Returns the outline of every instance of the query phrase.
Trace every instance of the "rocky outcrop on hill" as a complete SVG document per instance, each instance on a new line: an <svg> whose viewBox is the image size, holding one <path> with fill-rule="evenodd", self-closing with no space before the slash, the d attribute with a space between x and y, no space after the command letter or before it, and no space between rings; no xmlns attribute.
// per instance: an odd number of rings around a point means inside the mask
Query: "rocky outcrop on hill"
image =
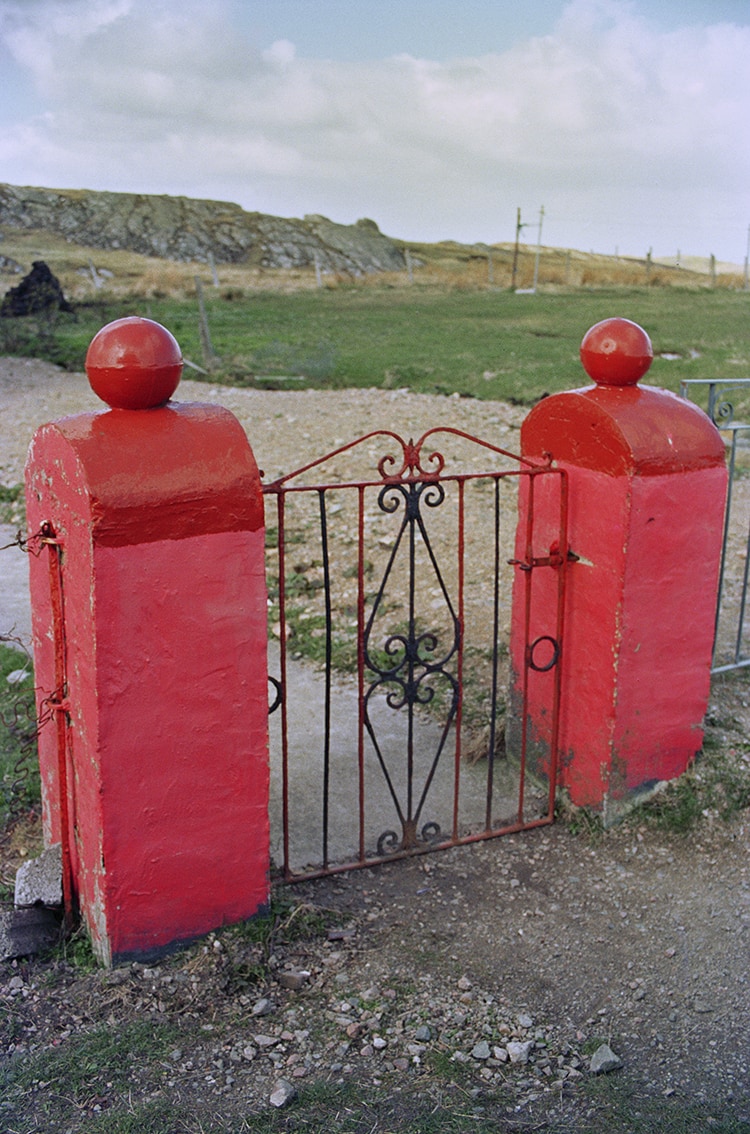
<svg viewBox="0 0 750 1134"><path fill-rule="evenodd" d="M16 275L14 274L20 274L23 270L22 265L10 257L0 255L0 273Z"/></svg>
<svg viewBox="0 0 750 1134"><path fill-rule="evenodd" d="M218 263L246 263L275 268L317 266L323 272L345 272L355 276L380 271L404 271L404 253L367 218L352 225L340 225L318 215L298 220L246 212L237 204L170 196L21 187L0 183L0 226L12 229L45 230L63 236L72 243L100 249L124 249L178 261L207 261L212 257Z"/></svg>

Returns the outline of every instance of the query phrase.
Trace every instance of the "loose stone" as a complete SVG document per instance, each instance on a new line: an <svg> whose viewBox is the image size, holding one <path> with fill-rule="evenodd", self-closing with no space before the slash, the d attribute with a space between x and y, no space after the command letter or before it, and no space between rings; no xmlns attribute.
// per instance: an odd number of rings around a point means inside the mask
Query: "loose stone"
<svg viewBox="0 0 750 1134"><path fill-rule="evenodd" d="M288 1080L282 1079L276 1083L275 1088L269 1099L270 1104L275 1107L280 1108L288 1104L297 1094L296 1088Z"/></svg>
<svg viewBox="0 0 750 1134"><path fill-rule="evenodd" d="M278 978L279 985L286 989L295 991L301 989L305 984L311 975L309 971L304 970L281 973Z"/></svg>
<svg viewBox="0 0 750 1134"><path fill-rule="evenodd" d="M592 1056L590 1066L591 1072L596 1074L607 1073L620 1068L623 1066L622 1061L612 1050L607 1044L602 1044Z"/></svg>
<svg viewBox="0 0 750 1134"><path fill-rule="evenodd" d="M533 1046L533 1041L510 1041L506 1046L507 1053L511 1063L525 1064L528 1062L529 1054Z"/></svg>

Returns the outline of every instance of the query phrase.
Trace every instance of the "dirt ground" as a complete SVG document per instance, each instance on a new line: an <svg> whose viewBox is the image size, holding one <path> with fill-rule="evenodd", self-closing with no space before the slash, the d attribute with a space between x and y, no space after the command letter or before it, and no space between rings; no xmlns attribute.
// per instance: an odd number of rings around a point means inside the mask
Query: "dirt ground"
<svg viewBox="0 0 750 1134"><path fill-rule="evenodd" d="M369 1131L434 1129L408 1118L416 1104L446 1116L468 1113L473 1130L746 1130L750 1121L750 993L747 976L750 935L749 821L746 816L726 826L706 822L695 838L667 837L644 828L623 828L592 840L563 825L303 885L286 894L304 912L323 910L332 928L310 940L275 942L258 977L259 948L229 930L151 966L133 965L107 973L57 958L10 962L0 966L3 1071L31 1067L22 1087L5 1086L6 1130L11 1131L89 1130L99 1114L118 1115L125 1092L132 1114L163 1099L173 1117L166 1125L139 1126L153 1131L242 1131L249 1115L268 1116L274 1092L289 1086L293 1095L284 1129L325 1128L340 1111L339 1098L370 1099L367 1120L332 1128ZM65 1062L66 1050L82 1061L100 1030L124 1038L122 1081L110 1064L89 1064L84 1081ZM607 1042L623 1065L605 1076L591 1072L591 1055ZM135 1048L137 1028L148 1026L148 1048ZM508 1055L526 1047L529 1053L517 1064Z"/></svg>
<svg viewBox="0 0 750 1134"><path fill-rule="evenodd" d="M132 1063L131 1100L169 1101L176 1113L213 1115L213 1130L239 1130L249 1114L265 1111L281 1078L303 1093L311 1083L357 1084L361 1091L439 1099L435 1108L466 1107L489 1129L606 1129L607 1109L627 1105L630 1124L609 1129L669 1129L670 1116L698 1106L708 1129L733 1116L738 1131L750 1123L750 814L744 810L725 822L709 812L688 837L631 821L609 832L564 824L303 885L283 893L307 907L336 912L325 931L301 943L279 938L259 977L252 964L258 948L240 936L220 935L151 967L137 965L112 973L94 972L59 957L0 964L3 1063L8 1070L105 1025L122 1028L144 1019L174 1026L176 1037L159 1057ZM445 421L486 437L493 429L512 449L523 411L501 405L417 396L401 391L262 393L183 383L181 400L214 400L239 414L269 475L287 469L292 450L297 464L368 428L401 423L400 434ZM40 422L98 405L83 379L28 360L0 360L1 480L17 484L31 432ZM63 1086L40 1079L6 1095L7 1130L106 1129L91 1124L116 1105L117 1084L95 1080L89 1094L62 1104ZM744 752L748 729L748 680L741 674L718 678L712 694L709 734L714 744ZM4 876L39 834L33 823L1 846ZM605 1076L590 1072L590 1054L606 1041L623 1065ZM512 1044L528 1044L525 1057L514 1061ZM205 1129L187 1117L175 1130ZM637 1125L659 1105L653 1125Z"/></svg>

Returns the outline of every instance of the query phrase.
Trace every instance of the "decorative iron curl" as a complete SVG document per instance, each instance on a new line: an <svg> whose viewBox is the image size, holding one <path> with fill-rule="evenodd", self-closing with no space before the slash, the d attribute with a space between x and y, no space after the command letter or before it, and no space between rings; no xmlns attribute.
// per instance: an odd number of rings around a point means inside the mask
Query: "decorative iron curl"
<svg viewBox="0 0 750 1134"><path fill-rule="evenodd" d="M727 398L720 401L714 402L711 408L711 419L717 427L721 428L727 426L733 422L734 418L734 406Z"/></svg>
<svg viewBox="0 0 750 1134"><path fill-rule="evenodd" d="M418 497L423 500L424 504L428 507L435 508L440 506L445 501L445 490L443 484L438 482L425 481L418 488Z"/></svg>
<svg viewBox="0 0 750 1134"><path fill-rule="evenodd" d="M379 857L384 857L388 854L396 853L401 848L401 841L397 833L392 830L387 830L379 836L377 843L377 853Z"/></svg>
<svg viewBox="0 0 750 1134"><path fill-rule="evenodd" d="M425 458L426 462L432 465L432 468L425 468L421 462L421 447L420 450L420 462L417 471L427 476L436 476L443 472L445 464L444 456L436 450L429 453Z"/></svg>
<svg viewBox="0 0 750 1134"><path fill-rule="evenodd" d="M377 504L381 511L387 514L393 514L398 510L402 503L408 501L407 491L401 484L387 483L380 491L378 495Z"/></svg>
<svg viewBox="0 0 750 1134"><path fill-rule="evenodd" d="M455 651L455 644L446 656L438 663L426 669L419 677L416 683L420 688L424 685L424 692L426 696L419 697L417 703L422 704L428 704L433 700L436 690L430 685L426 684L429 679L433 677L442 678L448 681L453 690L453 701L454 707L457 700L458 692L458 682L454 674L445 667Z"/></svg>
<svg viewBox="0 0 750 1134"><path fill-rule="evenodd" d="M408 705L413 706L417 705L424 706L430 704L434 697L434 689L422 682L434 672L442 674L442 670L426 671L416 679L407 679L396 675L384 678L379 684L395 684L398 688L386 693L386 702L389 707L397 711Z"/></svg>
<svg viewBox="0 0 750 1134"><path fill-rule="evenodd" d="M416 637L408 638L403 634L395 634L388 637L382 647L387 655L396 659L395 664L389 668L384 668L375 661L371 654L368 640L365 645L365 660L368 668L382 680L394 680L402 682L398 674L410 660L413 665L424 667L425 671L420 677L419 682L432 674L443 672L443 667L456 651L458 641L456 637L444 657L438 660L431 656L439 646L439 640L434 631L427 631Z"/></svg>
<svg viewBox="0 0 750 1134"><path fill-rule="evenodd" d="M433 451L423 456L421 450L421 443L415 444L413 440L405 441L399 438L402 448L402 453L400 466L398 457L391 454L384 455L378 463L378 472L382 479L392 481L399 481L408 476L439 476L445 465L445 457L437 451Z"/></svg>
<svg viewBox="0 0 750 1134"><path fill-rule="evenodd" d="M445 490L443 484L437 481L406 482L402 483L390 481L379 491L377 502L381 511L387 514L395 514L403 502L405 506L406 516L410 521L419 520L422 503L427 507L434 508L440 507L445 499Z"/></svg>
<svg viewBox="0 0 750 1134"><path fill-rule="evenodd" d="M408 658L409 647L408 641L404 635L396 634L389 636L384 643L382 648L387 655L395 659L394 664L387 669L377 664L371 655L369 648L369 633L365 638L365 661L369 669L381 678L389 678L396 675L401 670Z"/></svg>
<svg viewBox="0 0 750 1134"><path fill-rule="evenodd" d="M389 829L383 832L377 840L377 857L383 857L396 854L404 848L404 839L399 837L394 830ZM419 833L418 844L429 845L439 842L442 837L442 830L440 824L434 821L427 821L422 827Z"/></svg>

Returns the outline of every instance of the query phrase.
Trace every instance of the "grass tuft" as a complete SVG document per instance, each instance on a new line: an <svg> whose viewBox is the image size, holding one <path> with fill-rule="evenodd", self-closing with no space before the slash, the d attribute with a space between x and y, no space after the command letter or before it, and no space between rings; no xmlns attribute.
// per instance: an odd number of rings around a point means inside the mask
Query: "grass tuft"
<svg viewBox="0 0 750 1134"><path fill-rule="evenodd" d="M691 766L682 776L666 785L663 790L633 811L629 818L634 822L645 822L663 831L680 835L688 834L704 819L728 822L750 806L750 743L737 743L732 746L720 744L709 731L702 750Z"/></svg>
<svg viewBox="0 0 750 1134"><path fill-rule="evenodd" d="M4 642L0 642L0 828L4 828L9 821L39 804L41 796L36 744L37 728L33 667L28 654ZM16 679L22 674L27 674L20 680Z"/></svg>

